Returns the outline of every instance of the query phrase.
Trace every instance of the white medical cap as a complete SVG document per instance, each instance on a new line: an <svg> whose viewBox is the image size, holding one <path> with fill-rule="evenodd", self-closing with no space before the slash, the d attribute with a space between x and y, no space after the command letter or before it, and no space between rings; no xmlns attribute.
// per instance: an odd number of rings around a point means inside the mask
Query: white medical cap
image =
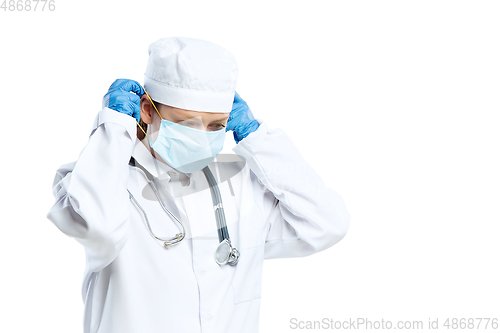
<svg viewBox="0 0 500 333"><path fill-rule="evenodd" d="M199 39L182 37L171 37L157 40L149 46L149 58L144 79L144 87L154 101L177 108L203 112L220 112L227 113L231 112L235 93L238 74L237 64L234 56L222 47L213 43Z"/></svg>

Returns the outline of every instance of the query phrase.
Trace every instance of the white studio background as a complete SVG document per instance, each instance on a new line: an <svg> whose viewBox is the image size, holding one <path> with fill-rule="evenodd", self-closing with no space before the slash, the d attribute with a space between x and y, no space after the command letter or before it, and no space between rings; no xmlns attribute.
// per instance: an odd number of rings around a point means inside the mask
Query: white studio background
<svg viewBox="0 0 500 333"><path fill-rule="evenodd" d="M499 224L500 56L500 3L496 1L88 1L55 1L55 11L0 10L0 84L4 140L3 150L0 249L2 266L0 332L81 332L83 307L80 291L85 260L82 246L59 231L45 216L54 202L51 192L52 180L59 165L76 160L87 141L93 119L101 107L101 99L115 78L129 78L142 82L150 43L162 37L181 36L205 39L223 46L236 56L240 72L237 91L247 101L255 116L284 129L325 182L343 197L351 215L351 226L347 237L328 250L309 257L265 261L260 327L262 332L293 332L291 318L304 322L332 318L336 320L363 318L374 321L421 320L426 324L429 318L500 318ZM229 153L234 144L229 134L224 151Z"/></svg>

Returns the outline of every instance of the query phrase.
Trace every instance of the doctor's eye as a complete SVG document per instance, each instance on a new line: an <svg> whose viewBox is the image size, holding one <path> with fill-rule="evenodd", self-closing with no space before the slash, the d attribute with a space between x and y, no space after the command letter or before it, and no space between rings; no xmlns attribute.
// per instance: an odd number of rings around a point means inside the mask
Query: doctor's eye
<svg viewBox="0 0 500 333"><path fill-rule="evenodd" d="M225 125L221 123L216 123L218 124L211 124L210 126L212 131L213 130L219 130L225 128Z"/></svg>

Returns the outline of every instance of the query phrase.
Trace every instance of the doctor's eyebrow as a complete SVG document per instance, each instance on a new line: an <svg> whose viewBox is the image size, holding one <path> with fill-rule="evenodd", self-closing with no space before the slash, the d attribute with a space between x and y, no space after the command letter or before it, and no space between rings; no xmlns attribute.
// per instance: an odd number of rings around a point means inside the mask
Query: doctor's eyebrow
<svg viewBox="0 0 500 333"><path fill-rule="evenodd" d="M218 119L216 120L211 121L213 122L220 122L228 120L229 117L225 117L223 118Z"/></svg>
<svg viewBox="0 0 500 333"><path fill-rule="evenodd" d="M200 116L194 116L196 117L185 115L177 115L173 117L177 119L180 121L193 120L197 121L201 121Z"/></svg>

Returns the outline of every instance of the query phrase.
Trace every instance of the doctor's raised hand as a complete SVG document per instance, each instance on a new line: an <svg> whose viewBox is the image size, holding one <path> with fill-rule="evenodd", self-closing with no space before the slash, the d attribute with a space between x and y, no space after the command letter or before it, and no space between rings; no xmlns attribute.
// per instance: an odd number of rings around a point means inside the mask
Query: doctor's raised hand
<svg viewBox="0 0 500 333"><path fill-rule="evenodd" d="M132 116L139 122L140 118L140 97L145 94L145 92L142 87L137 81L126 79L117 79L110 87L103 99L102 106L107 107L116 111Z"/></svg>
<svg viewBox="0 0 500 333"><path fill-rule="evenodd" d="M232 110L226 126L226 131L232 130L235 141L238 143L246 137L251 133L257 130L259 124L254 117L250 109L247 104L240 96L236 91L233 103Z"/></svg>

